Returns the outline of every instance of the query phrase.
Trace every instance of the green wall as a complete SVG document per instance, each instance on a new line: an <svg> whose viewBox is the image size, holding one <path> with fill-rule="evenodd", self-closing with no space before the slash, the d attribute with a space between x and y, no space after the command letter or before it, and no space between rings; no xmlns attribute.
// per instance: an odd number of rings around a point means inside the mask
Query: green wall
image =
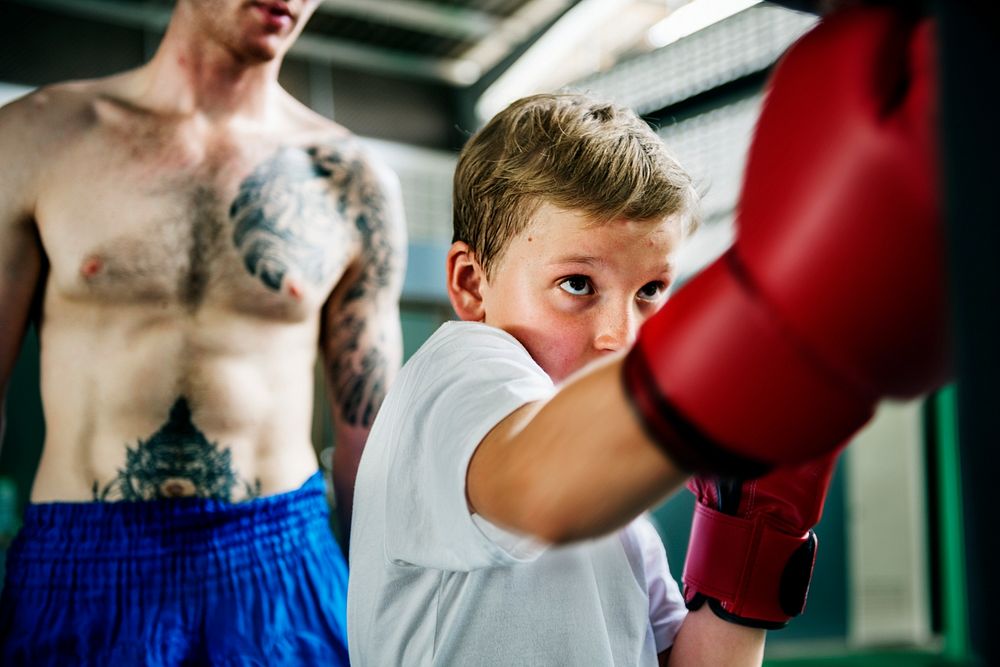
<svg viewBox="0 0 1000 667"><path fill-rule="evenodd" d="M15 490L16 512L20 514L29 497L30 485L39 461L45 431L40 398L39 381L39 350L37 337L33 327L26 336L21 353L12 371L5 403L5 431L0 451L0 476L14 483Z"/></svg>

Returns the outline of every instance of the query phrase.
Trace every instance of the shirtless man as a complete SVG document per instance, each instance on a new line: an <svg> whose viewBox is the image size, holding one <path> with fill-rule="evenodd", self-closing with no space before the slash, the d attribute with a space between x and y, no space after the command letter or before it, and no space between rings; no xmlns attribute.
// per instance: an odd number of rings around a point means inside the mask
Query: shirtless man
<svg viewBox="0 0 1000 667"><path fill-rule="evenodd" d="M12 546L0 613L0 661L4 664L164 664L258 660L262 665L347 662L343 626L347 568L328 530L322 483L310 438L314 363L322 351L337 433L335 479L342 522L348 522L355 470L369 426L402 356L398 314L405 240L397 183L367 157L349 132L306 109L276 84L281 60L320 0L180 0L154 59L139 69L107 78L45 87L0 111L0 391L5 386L29 321L36 319L41 342L41 382L47 434L22 533Z"/></svg>

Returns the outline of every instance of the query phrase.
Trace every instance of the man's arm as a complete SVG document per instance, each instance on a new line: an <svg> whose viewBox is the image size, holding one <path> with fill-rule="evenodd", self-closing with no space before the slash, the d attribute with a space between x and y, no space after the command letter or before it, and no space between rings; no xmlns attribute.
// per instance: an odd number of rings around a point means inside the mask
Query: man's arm
<svg viewBox="0 0 1000 667"><path fill-rule="evenodd" d="M345 160L346 168L352 170L345 214L356 226L360 239L360 251L324 307L322 345L330 404L335 426L335 442L333 471L338 513L345 538L349 533L355 479L362 451L376 413L401 363L402 347L398 305L405 266L406 236L399 185L395 175L360 158Z"/></svg>
<svg viewBox="0 0 1000 667"><path fill-rule="evenodd" d="M28 324L33 301L40 284L44 264L41 246L32 213L34 196L30 157L36 153L30 150L30 119L26 108L31 102L20 100L0 110L0 155L4 156L0 168L0 443L5 429L3 407L10 373L19 352Z"/></svg>

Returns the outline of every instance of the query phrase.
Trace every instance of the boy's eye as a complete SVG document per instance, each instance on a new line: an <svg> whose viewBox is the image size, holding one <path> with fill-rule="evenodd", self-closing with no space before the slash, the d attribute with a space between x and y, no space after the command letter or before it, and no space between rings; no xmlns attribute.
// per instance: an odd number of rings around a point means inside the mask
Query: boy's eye
<svg viewBox="0 0 1000 667"><path fill-rule="evenodd" d="M638 292L638 298L645 300L655 300L662 294L665 288L664 282L654 281L644 285Z"/></svg>
<svg viewBox="0 0 1000 667"><path fill-rule="evenodd" d="M560 282L559 287L568 293L577 296L589 295L593 293L592 287L588 278L584 276L572 276Z"/></svg>

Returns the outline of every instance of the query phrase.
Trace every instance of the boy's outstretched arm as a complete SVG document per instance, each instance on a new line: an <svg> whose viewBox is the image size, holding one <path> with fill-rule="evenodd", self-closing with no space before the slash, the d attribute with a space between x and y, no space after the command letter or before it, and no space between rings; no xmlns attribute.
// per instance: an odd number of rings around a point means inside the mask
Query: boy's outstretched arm
<svg viewBox="0 0 1000 667"><path fill-rule="evenodd" d="M496 524L518 532L535 535L555 544L604 534L623 525L679 487L687 477L645 434L624 394L621 379L621 356L589 369L571 380L548 402L527 404L504 419L483 439L470 462L467 481L468 499L473 510Z"/></svg>

